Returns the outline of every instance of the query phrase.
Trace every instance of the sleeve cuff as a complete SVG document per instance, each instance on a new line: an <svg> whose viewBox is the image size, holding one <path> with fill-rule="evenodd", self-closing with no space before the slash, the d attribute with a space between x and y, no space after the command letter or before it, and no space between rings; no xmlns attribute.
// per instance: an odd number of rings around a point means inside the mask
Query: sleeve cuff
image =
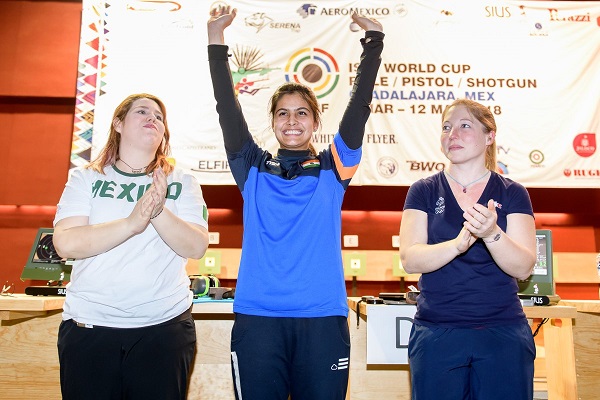
<svg viewBox="0 0 600 400"><path fill-rule="evenodd" d="M372 41L382 41L386 35L382 32L378 31L366 31L365 34L365 38L362 40L368 43Z"/></svg>
<svg viewBox="0 0 600 400"><path fill-rule="evenodd" d="M228 60L229 57L228 52L229 49L227 45L226 45L210 44L212 45L208 45L208 54L209 60Z"/></svg>

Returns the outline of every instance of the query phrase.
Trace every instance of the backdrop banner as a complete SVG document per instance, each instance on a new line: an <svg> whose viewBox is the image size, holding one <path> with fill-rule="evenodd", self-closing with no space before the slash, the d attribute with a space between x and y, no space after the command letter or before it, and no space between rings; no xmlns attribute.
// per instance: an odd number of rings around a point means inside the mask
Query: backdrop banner
<svg viewBox="0 0 600 400"><path fill-rule="evenodd" d="M358 0L322 0L317 2L244 0L238 1L111 1L83 0L83 7L76 106L71 166L83 165L95 157L105 143L114 107L129 94L145 92L159 96L167 106L173 158L177 166L193 171L202 184L234 184L225 155L208 68L206 23L211 9L227 4L238 10L237 17L224 34L230 49L233 81L252 134L259 145L275 153L277 148L267 109L269 99L276 87L287 81L298 81L311 87L319 98L325 123L312 139L318 151L328 146L338 128L350 94L360 56L363 33L350 17L353 10L382 22L386 35L382 62L373 95L372 112L366 127L361 165L352 185L405 186L443 169L447 160L440 151L441 113L456 98L470 98L489 106L497 121L498 171L528 187L558 187L569 188L600 187L600 156L597 151L597 135L600 124L600 2L421 0L392 1Z"/></svg>

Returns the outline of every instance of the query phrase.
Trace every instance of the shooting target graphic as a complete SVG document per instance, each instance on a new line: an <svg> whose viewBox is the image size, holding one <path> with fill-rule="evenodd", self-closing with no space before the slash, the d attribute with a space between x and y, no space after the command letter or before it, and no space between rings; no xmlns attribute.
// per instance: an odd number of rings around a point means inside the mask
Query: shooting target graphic
<svg viewBox="0 0 600 400"><path fill-rule="evenodd" d="M319 48L303 48L292 55L289 60L285 68L285 78L288 82L293 81L303 84L309 87L314 91L317 98L321 98L327 95L337 86L340 75L338 65L335 59L327 52Z"/></svg>
<svg viewBox="0 0 600 400"><path fill-rule="evenodd" d="M33 262L47 262L45 263L61 261L61 257L57 253L52 241L52 234L44 234L40 239L38 243L35 256Z"/></svg>

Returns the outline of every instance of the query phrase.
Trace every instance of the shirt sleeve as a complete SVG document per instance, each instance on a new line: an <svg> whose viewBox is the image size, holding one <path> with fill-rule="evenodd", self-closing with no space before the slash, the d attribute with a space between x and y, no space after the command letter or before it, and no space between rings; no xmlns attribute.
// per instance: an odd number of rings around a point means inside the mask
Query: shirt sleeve
<svg viewBox="0 0 600 400"><path fill-rule="evenodd" d="M341 122L339 131L345 143L352 149L358 149L362 144L366 123L370 115L370 104L372 100L373 90L379 67L381 63L381 54L383 50L383 39L385 35L381 32L377 31L367 31L364 38L360 40L363 47L359 65L349 101Z"/></svg>
<svg viewBox="0 0 600 400"><path fill-rule="evenodd" d="M216 109L219 116L219 122L223 133L225 148L227 152L239 152L245 143L252 140L247 124L243 115L241 106L236 96L228 60L228 46L224 45L208 45L209 66L215 100L217 101Z"/></svg>

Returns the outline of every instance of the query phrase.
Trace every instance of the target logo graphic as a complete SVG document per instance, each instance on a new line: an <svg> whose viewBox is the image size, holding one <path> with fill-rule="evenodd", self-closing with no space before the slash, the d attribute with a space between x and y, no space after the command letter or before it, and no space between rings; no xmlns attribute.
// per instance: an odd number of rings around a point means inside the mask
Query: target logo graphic
<svg viewBox="0 0 600 400"><path fill-rule="evenodd" d="M293 54L288 61L285 70L285 79L289 82L294 81L305 85L309 87L314 91L317 98L322 98L328 95L337 86L340 76L338 64L331 54L319 48L304 48Z"/></svg>
<svg viewBox="0 0 600 400"><path fill-rule="evenodd" d="M536 149L530 152L529 157L530 161L534 164L541 164L544 160L544 155L541 151Z"/></svg>

